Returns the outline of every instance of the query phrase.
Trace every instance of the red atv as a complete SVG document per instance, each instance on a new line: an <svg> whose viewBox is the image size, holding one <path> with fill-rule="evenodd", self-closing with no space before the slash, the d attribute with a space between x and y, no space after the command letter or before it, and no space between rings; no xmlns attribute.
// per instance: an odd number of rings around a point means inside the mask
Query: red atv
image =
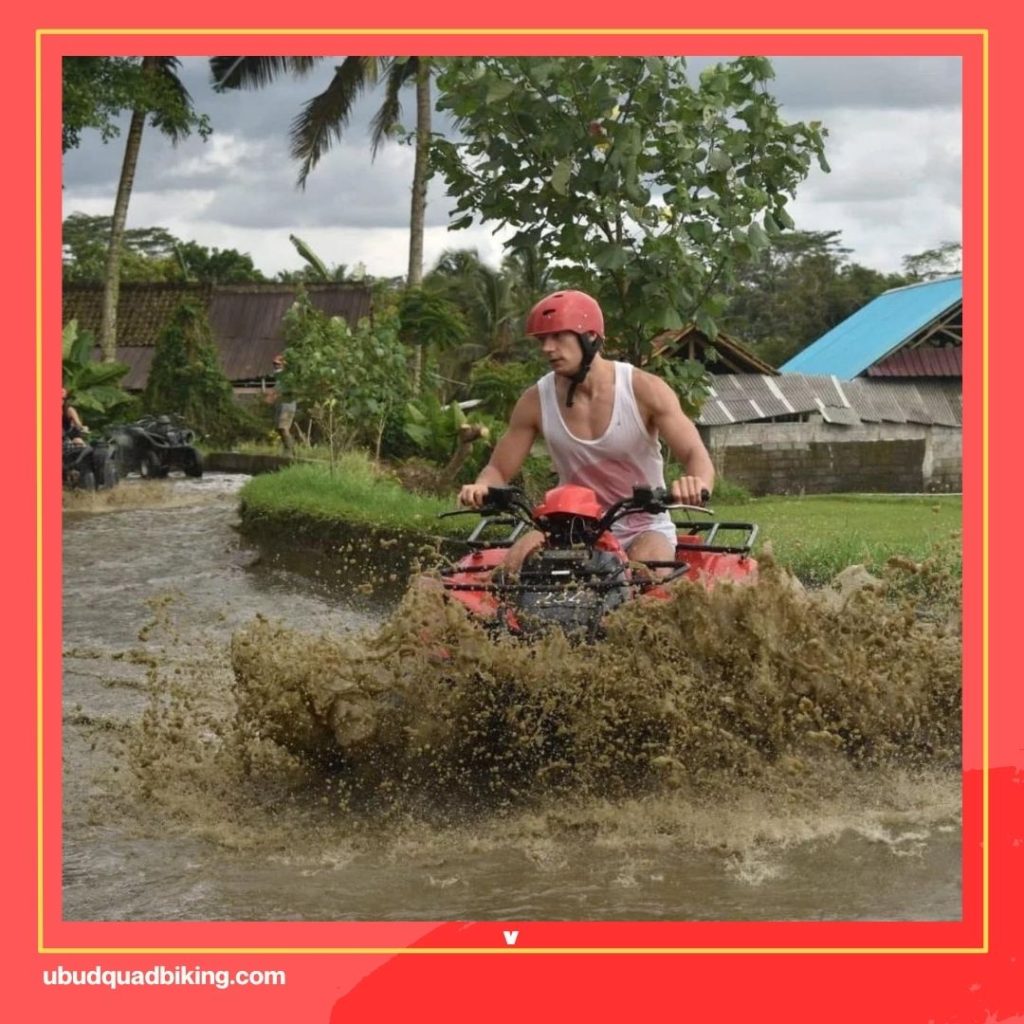
<svg viewBox="0 0 1024 1024"><path fill-rule="evenodd" d="M709 586L720 580L749 581L756 577L757 563L750 555L757 535L756 524L694 520L694 514L714 516L705 506L675 505L665 489L637 486L630 497L603 511L591 489L569 484L549 490L541 504L532 509L519 488L491 487L483 508L459 510L440 515L479 514L482 518L465 541L471 551L442 573L443 592L490 625L517 635L529 635L554 627L583 640L599 639L604 615L633 598L668 598L667 584L682 577ZM657 514L667 511L685 513L685 521L674 520L678 530L675 557L671 562L631 562L610 528L620 517L639 512ZM538 530L544 538L541 548L527 559L518 575L505 575L500 567L510 545L528 530ZM722 536L733 536L736 543L722 543Z"/></svg>

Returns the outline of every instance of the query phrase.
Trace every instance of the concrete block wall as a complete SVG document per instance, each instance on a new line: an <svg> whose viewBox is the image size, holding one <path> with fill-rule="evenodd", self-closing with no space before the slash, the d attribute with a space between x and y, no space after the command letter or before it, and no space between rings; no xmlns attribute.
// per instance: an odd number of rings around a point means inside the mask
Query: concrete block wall
<svg viewBox="0 0 1024 1024"><path fill-rule="evenodd" d="M745 486L755 495L770 494L867 492L899 493L933 491L960 491L962 476L962 450L960 429L911 424L867 424L843 426L817 422L800 423L759 423L700 428L718 473L731 482Z"/></svg>

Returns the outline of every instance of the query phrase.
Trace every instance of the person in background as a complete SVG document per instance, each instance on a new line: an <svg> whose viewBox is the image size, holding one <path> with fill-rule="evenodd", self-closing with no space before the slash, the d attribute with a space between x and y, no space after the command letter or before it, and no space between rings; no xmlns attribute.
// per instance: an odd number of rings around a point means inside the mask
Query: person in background
<svg viewBox="0 0 1024 1024"><path fill-rule="evenodd" d="M712 462L693 422L684 414L677 396L663 380L628 363L607 360L599 352L604 338L604 316L597 301L582 291L564 290L549 295L534 306L527 319L526 333L537 339L551 371L523 393L513 410L508 428L474 483L463 486L459 495L460 504L478 509L483 504L490 486L505 486L518 473L537 436L544 438L561 485L575 484L591 488L604 508L630 495L636 483L665 488L662 439L684 470L671 486L672 499L679 503L697 505L709 499L716 478ZM630 558L637 561L671 561L675 556L676 532L669 514L634 513L611 527ZM507 572L516 572L544 538L533 531L515 542L502 565Z"/></svg>
<svg viewBox="0 0 1024 1024"><path fill-rule="evenodd" d="M275 384L269 400L274 401L275 428L286 452L291 453L294 449L294 438L292 434L292 427L297 409L297 403L286 399L281 383L281 376L285 367L285 361L282 354L277 354L273 360Z"/></svg>
<svg viewBox="0 0 1024 1024"><path fill-rule="evenodd" d="M62 436L64 441L81 446L85 445L84 435L88 432L88 427L84 425L77 411L70 403L70 396L67 388L62 388Z"/></svg>

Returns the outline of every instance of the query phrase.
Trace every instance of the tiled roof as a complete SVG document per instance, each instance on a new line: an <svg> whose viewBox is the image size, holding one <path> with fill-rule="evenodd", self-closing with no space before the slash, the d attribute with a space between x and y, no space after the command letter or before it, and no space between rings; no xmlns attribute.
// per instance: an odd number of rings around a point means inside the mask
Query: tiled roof
<svg viewBox="0 0 1024 1024"><path fill-rule="evenodd" d="M295 299L296 286L281 284L262 284L223 286L167 284L122 284L119 294L117 330L117 358L131 367L123 385L130 389L144 388L156 342L182 301L190 299L206 306L224 372L230 381L244 381L272 375L273 357L283 349L282 318ZM312 304L329 315L343 316L351 325L371 314L371 293L368 286L312 283L305 288ZM65 286L63 296L63 324L76 318L80 330L88 330L98 339L101 324L103 291L99 286Z"/></svg>

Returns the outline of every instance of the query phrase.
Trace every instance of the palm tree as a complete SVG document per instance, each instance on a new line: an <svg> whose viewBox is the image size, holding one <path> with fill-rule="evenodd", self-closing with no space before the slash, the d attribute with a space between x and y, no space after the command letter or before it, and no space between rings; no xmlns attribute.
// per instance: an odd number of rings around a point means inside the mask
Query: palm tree
<svg viewBox="0 0 1024 1024"><path fill-rule="evenodd" d="M371 155L375 157L378 149L400 123L401 108L400 91L406 84L416 84L415 155L411 198L409 250L406 284L409 289L420 288L423 278L423 249L427 186L430 175L429 152L431 133L431 58L348 56L337 66L334 76L324 91L307 102L290 126L291 154L301 164L297 183L303 188L312 169L343 134L357 98L383 78L386 87L383 102L372 120ZM306 75L319 57L212 57L209 63L216 90L264 87L280 74ZM414 350L413 382L417 391L422 377L423 348L417 345Z"/></svg>
<svg viewBox="0 0 1024 1024"><path fill-rule="evenodd" d="M484 263L476 250L450 249L443 252L426 279L428 285L439 290L463 309L476 337L476 357L487 355L502 360L511 356L522 337L523 322L528 311L541 295L551 290L551 276L534 249L521 248L508 253L497 271ZM473 357L468 349L466 356Z"/></svg>
<svg viewBox="0 0 1024 1024"><path fill-rule="evenodd" d="M141 59L138 87L130 121L114 207L104 273L104 292L100 336L100 345L103 362L113 362L116 355L117 308L119 295L121 257L128 209L147 116L175 144L197 127L202 136L210 132L205 118L195 113L191 97L178 77L179 60L174 57L147 56Z"/></svg>
<svg viewBox="0 0 1024 1024"><path fill-rule="evenodd" d="M309 174L333 143L340 140L348 124L354 102L364 91L373 87L383 78L385 87L383 102L372 120L371 152L373 157L398 125L401 113L400 91L406 84L414 84L416 88L416 142L410 220L410 238L407 283L408 288L418 288L423 279L423 242L427 184L430 176L429 149L431 130L431 67L429 58L350 56L345 57L325 90L307 102L293 121L290 132L291 154L300 164L298 185L304 187ZM262 88L283 73L304 76L321 57L214 57L209 61L216 90Z"/></svg>

